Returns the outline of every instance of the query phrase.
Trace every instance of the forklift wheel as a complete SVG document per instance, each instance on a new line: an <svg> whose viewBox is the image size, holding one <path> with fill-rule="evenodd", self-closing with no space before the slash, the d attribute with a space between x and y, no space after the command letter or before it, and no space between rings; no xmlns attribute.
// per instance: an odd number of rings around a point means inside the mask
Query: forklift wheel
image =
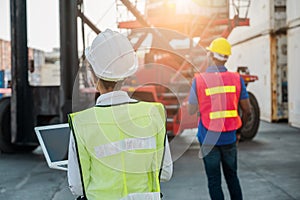
<svg viewBox="0 0 300 200"><path fill-rule="evenodd" d="M34 150L37 146L38 145L29 146L15 145L11 143L11 124L10 103L10 99L9 97L5 97L0 100L0 152L6 153L25 152L30 152Z"/></svg>
<svg viewBox="0 0 300 200"><path fill-rule="evenodd" d="M251 115L249 118L247 123L239 130L242 142L244 140L252 140L256 135L259 127L260 119L260 111L258 103L254 95L250 92L248 92L251 106Z"/></svg>
<svg viewBox="0 0 300 200"><path fill-rule="evenodd" d="M6 153L11 153L15 151L15 144L14 146L11 142L11 134L10 117L11 119L10 110L10 98L6 97L7 98L2 98L0 101L0 151Z"/></svg>

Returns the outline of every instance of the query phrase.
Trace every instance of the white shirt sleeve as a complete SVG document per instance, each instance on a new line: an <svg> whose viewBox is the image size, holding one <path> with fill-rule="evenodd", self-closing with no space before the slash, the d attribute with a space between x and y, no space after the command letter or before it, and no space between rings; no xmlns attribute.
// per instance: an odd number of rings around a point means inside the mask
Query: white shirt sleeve
<svg viewBox="0 0 300 200"><path fill-rule="evenodd" d="M163 164L162 165L162 169L160 178L161 182L165 182L170 180L172 176L173 172L173 164L170 151L169 144L167 136L166 137L165 148Z"/></svg>
<svg viewBox="0 0 300 200"><path fill-rule="evenodd" d="M69 187L71 191L74 196L82 196L83 194L81 178L79 169L78 162L76 146L75 141L71 130L70 137L69 147L68 158L68 179Z"/></svg>

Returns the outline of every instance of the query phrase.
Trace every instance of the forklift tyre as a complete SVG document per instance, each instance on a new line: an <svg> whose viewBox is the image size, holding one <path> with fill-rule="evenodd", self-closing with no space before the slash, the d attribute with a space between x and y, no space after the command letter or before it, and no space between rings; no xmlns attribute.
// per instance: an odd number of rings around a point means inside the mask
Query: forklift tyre
<svg viewBox="0 0 300 200"><path fill-rule="evenodd" d="M7 153L11 153L15 152L15 144L14 146L11 142L11 128L10 123L11 119L10 110L10 99L9 97L5 97L0 100L0 152Z"/></svg>
<svg viewBox="0 0 300 200"><path fill-rule="evenodd" d="M259 127L260 119L260 109L257 101L254 95L250 92L248 92L251 106L251 115L249 118L247 123L239 130L242 142L243 141L248 140L252 140L256 135Z"/></svg>
<svg viewBox="0 0 300 200"><path fill-rule="evenodd" d="M0 152L6 153L25 152L30 152L34 150L37 146L38 145L27 146L15 145L11 143L11 122L10 99L9 97L5 97L0 100Z"/></svg>

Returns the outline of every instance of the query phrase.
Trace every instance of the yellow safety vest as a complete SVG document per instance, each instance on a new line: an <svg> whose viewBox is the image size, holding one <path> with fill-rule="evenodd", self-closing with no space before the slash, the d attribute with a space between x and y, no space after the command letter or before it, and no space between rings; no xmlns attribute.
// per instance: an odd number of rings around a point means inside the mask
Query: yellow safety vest
<svg viewBox="0 0 300 200"><path fill-rule="evenodd" d="M164 151L164 146L166 130L165 125L165 111L163 105L159 103L138 102L119 105L109 106L97 106L80 112L69 114L69 122L73 132L77 149L84 193L88 200L120 200L138 200L143 199L156 200L160 199L160 188L159 177Z"/></svg>

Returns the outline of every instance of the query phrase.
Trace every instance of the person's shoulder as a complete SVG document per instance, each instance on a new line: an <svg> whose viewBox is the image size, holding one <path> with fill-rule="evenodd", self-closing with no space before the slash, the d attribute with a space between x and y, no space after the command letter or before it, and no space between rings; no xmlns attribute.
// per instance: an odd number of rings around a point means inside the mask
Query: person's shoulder
<svg viewBox="0 0 300 200"><path fill-rule="evenodd" d="M163 107L165 106L161 103L159 102L153 102L139 101L138 104L140 105L152 107L150 106Z"/></svg>
<svg viewBox="0 0 300 200"><path fill-rule="evenodd" d="M239 73L235 71L224 71L227 73L235 75L240 76L240 73Z"/></svg>
<svg viewBox="0 0 300 200"><path fill-rule="evenodd" d="M84 110L71 113L69 115L73 117L78 116L84 116L90 114L92 112L94 112L94 107L89 108L85 109Z"/></svg>
<svg viewBox="0 0 300 200"><path fill-rule="evenodd" d="M158 102L150 102L140 101L139 104L144 107L148 107L144 110L147 110L152 109L157 110L161 113L164 113L165 111L165 107L162 103Z"/></svg>
<svg viewBox="0 0 300 200"><path fill-rule="evenodd" d="M233 77L237 79L241 79L241 75L237 72L229 71L224 72L228 74L229 74Z"/></svg>

